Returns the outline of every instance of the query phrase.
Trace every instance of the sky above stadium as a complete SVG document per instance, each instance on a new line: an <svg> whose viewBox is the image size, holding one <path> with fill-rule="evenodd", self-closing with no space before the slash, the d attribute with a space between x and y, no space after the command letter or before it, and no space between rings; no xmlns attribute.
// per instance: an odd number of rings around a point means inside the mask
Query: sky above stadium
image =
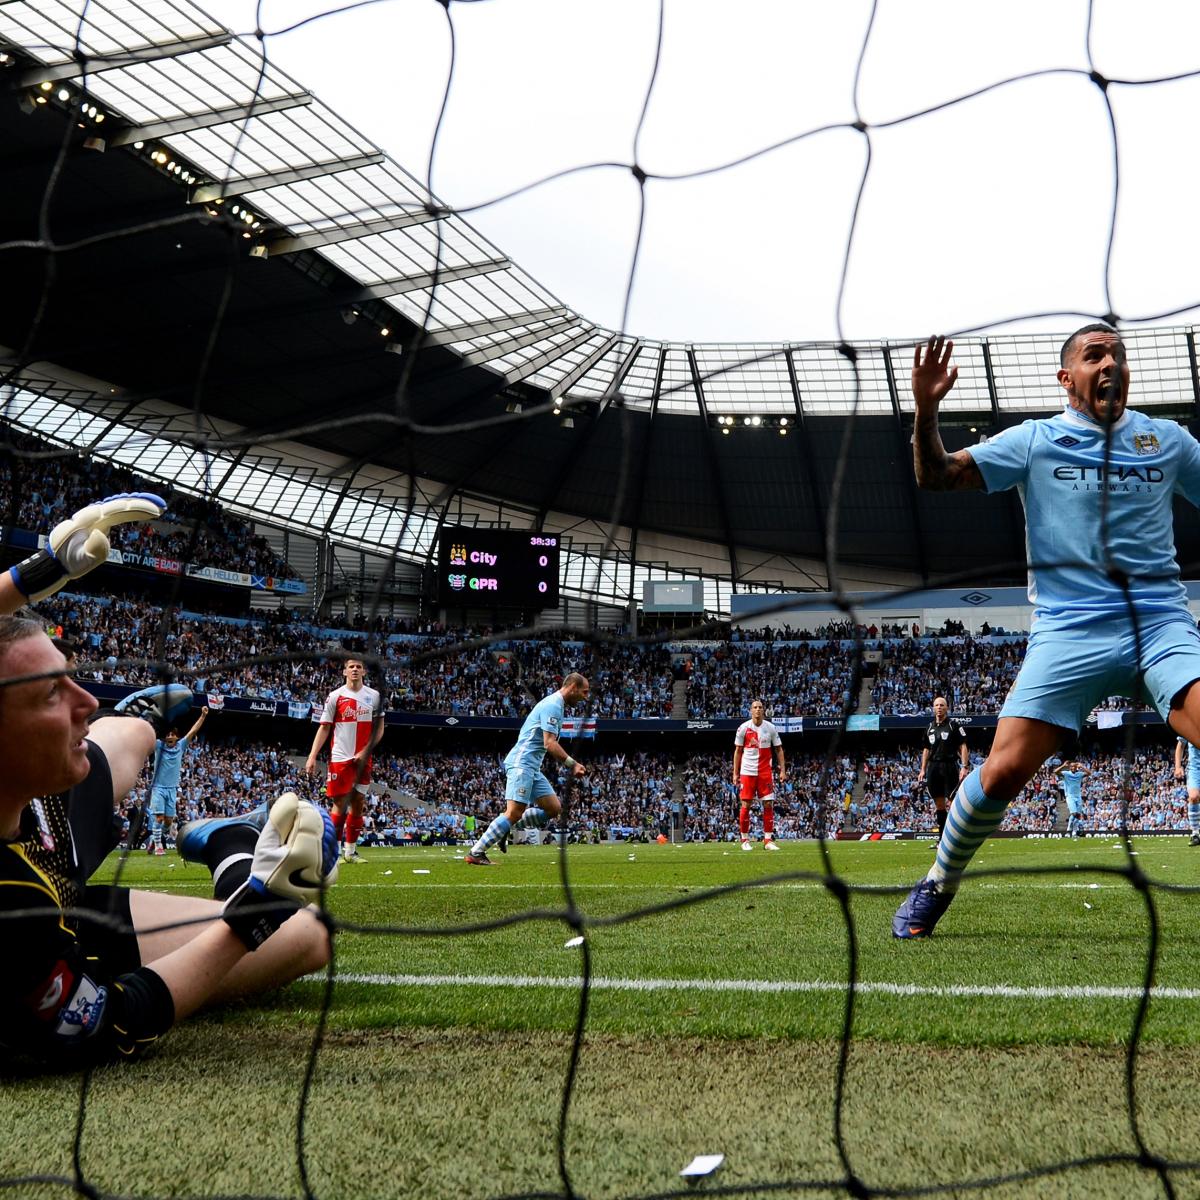
<svg viewBox="0 0 1200 1200"><path fill-rule="evenodd" d="M1086 0L965 4L958 0L880 0L862 66L857 101L862 120L877 127L1024 73L1070 68L994 88L955 106L870 132L870 160L841 308L841 332L850 339L895 338L992 325L1001 330L1074 328L1072 315L1011 322L1021 314L1106 311L1104 267L1114 189L1113 136L1101 90L1086 77ZM433 190L451 206L474 207L467 219L565 303L597 323L620 329L639 216L638 184L625 166L579 172L494 204L486 202L556 172L590 163L628 163L655 56L659 6L650 0L485 0L451 4L455 71L431 173ZM685 341L809 340L838 337L838 290L853 210L867 160L868 139L855 129L834 127L727 169L685 181L648 180L642 243L627 327L635 335ZM720 166L811 130L855 121L854 75L872 11L864 0L828 4L807 0L666 0L661 57L638 149L638 162L650 174L683 174ZM267 38L268 56L423 181L451 60L450 20L436 0L380 0ZM1200 258L1194 213L1200 183L1195 136L1200 77L1146 86L1109 86L1119 147L1120 191L1111 269L1112 305L1121 316L1184 325L1196 314L1165 315L1200 302ZM1109 80L1155 79L1200 69L1200 6L1173 0L1095 0L1091 45L1095 66ZM331 7L312 0L263 0L262 28L273 32ZM200 0L201 6L239 33L255 28L255 0Z"/></svg>

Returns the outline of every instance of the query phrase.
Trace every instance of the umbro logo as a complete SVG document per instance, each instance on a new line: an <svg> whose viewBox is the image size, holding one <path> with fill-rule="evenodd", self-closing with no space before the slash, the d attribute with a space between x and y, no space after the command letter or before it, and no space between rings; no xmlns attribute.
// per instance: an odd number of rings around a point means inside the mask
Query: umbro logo
<svg viewBox="0 0 1200 1200"><path fill-rule="evenodd" d="M990 600L992 597L988 594L976 591L965 594L960 598L966 603L977 606Z"/></svg>
<svg viewBox="0 0 1200 1200"><path fill-rule="evenodd" d="M1080 439L1068 434L1066 434L1054 440L1054 443L1064 448L1070 449L1080 444Z"/></svg>

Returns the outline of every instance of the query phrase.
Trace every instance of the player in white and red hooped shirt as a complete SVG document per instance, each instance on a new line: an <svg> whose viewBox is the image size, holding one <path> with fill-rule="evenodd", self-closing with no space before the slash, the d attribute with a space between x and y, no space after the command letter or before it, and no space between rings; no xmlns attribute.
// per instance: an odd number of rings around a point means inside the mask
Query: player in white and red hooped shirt
<svg viewBox="0 0 1200 1200"><path fill-rule="evenodd" d="M332 735L326 794L330 802L330 810L339 842L344 839L344 860L357 863L365 861L357 851L357 841L363 827L363 805L366 788L371 781L372 751L382 737L384 726L381 693L364 684L365 669L362 660L350 656L344 663L344 685L331 692L327 697L318 730L305 765L305 772L311 776L315 772L319 752Z"/></svg>
<svg viewBox="0 0 1200 1200"><path fill-rule="evenodd" d="M773 834L774 820L774 782L772 770L772 749L777 762L778 780L781 784L786 778L784 750L776 727L765 719L764 701L756 699L751 704L751 718L740 726L736 732L733 762L733 779L740 795L739 827L744 851L753 849L749 835L750 823L750 803L757 798L763 802L763 840L765 849L778 850Z"/></svg>

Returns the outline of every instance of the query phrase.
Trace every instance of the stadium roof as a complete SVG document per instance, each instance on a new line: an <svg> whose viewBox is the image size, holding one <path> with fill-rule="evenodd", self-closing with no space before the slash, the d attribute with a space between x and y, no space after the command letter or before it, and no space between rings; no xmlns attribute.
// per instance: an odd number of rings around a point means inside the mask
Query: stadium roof
<svg viewBox="0 0 1200 1200"><path fill-rule="evenodd" d="M71 442L101 452L116 432L149 455L159 439L190 437L216 456L199 478L219 494L282 439L315 446L329 459L311 466L274 452L278 487L238 491L232 503L324 532L420 556L430 544L437 517L462 490L505 499L546 522L561 513L618 525L633 558L651 533L724 546L730 575L793 582L824 558L834 466L844 444L848 455L838 518L838 554L853 563L914 578L976 569L1011 578L1025 551L1016 500L919 495L912 482L905 378L912 341L860 343L850 354L828 343L682 344L646 340L595 325L548 291L368 140L248 44L183 0L12 0L0 6L0 156L6 289L0 299L0 343L12 348L9 417L33 425L63 404L89 410L101 424L75 423ZM1057 336L1020 334L959 341L960 384L943 407L951 449L1034 413L1058 409ZM1193 328L1139 329L1128 333L1139 407L1191 420L1200 408ZM407 487L375 488L372 504L392 510L385 521L356 516L356 492L397 476L435 482L417 498L434 513L415 542L403 517ZM1182 558L1200 560L1200 534L1190 518L1181 525ZM114 388L63 385L64 372L76 372Z"/></svg>

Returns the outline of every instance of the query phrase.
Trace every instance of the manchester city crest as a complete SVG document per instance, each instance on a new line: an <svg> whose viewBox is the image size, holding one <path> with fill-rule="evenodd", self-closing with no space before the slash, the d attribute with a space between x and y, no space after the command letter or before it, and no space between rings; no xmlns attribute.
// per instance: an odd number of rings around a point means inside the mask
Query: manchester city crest
<svg viewBox="0 0 1200 1200"><path fill-rule="evenodd" d="M1160 453L1160 445L1156 434L1143 432L1133 434L1133 447L1136 454L1140 456L1153 455Z"/></svg>

